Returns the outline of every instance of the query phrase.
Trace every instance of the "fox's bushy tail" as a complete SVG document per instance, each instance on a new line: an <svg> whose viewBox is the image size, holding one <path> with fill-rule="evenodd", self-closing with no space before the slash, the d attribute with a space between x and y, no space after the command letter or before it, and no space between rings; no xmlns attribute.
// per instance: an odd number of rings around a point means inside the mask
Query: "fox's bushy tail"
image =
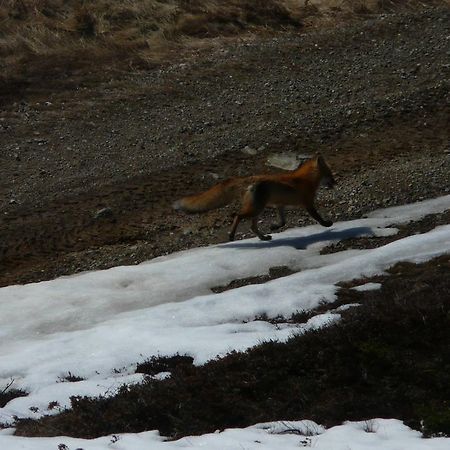
<svg viewBox="0 0 450 450"><path fill-rule="evenodd" d="M176 201L172 205L175 210L180 210L189 213L200 213L219 208L227 205L239 196L239 185L233 180L227 180L214 186L210 189L202 193L186 197Z"/></svg>

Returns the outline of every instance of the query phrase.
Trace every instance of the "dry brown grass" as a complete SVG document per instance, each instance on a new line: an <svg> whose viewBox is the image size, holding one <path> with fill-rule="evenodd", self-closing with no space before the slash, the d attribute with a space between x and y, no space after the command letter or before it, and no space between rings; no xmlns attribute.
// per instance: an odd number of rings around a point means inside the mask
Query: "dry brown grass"
<svg viewBox="0 0 450 450"><path fill-rule="evenodd" d="M106 64L112 67L137 66L159 61L165 55L188 39L201 39L212 37L233 35L247 31L268 28L298 27L301 19L281 1L276 0L258 1L254 0L221 2L216 0L127 0L123 1L89 0L7 0L0 3L0 76L5 80L14 77L23 77L75 69L100 68Z"/></svg>
<svg viewBox="0 0 450 450"><path fill-rule="evenodd" d="M172 59L174 54L185 54L195 46L215 38L254 32L268 32L301 28L305 21L311 24L311 17L332 17L372 12L392 7L396 3L407 4L405 0L305 0L265 0L110 0L0 0L0 83L26 82L30 83L60 78L78 72L82 74L116 68L130 70Z"/></svg>

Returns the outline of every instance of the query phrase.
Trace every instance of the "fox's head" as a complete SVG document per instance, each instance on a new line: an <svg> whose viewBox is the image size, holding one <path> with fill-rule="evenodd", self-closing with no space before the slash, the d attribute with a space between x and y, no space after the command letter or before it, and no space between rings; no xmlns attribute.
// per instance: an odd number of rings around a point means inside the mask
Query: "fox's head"
<svg viewBox="0 0 450 450"><path fill-rule="evenodd" d="M316 158L316 163L319 170L320 178L320 184L328 189L332 189L336 183L330 168L329 167L322 156L319 153Z"/></svg>

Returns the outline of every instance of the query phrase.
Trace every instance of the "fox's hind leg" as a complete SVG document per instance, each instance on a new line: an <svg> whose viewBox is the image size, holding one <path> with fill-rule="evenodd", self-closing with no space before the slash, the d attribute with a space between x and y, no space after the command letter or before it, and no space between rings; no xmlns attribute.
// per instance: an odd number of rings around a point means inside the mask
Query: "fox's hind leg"
<svg viewBox="0 0 450 450"><path fill-rule="evenodd" d="M323 226L328 227L332 226L333 224L333 222L332 221L323 219L315 208L314 206L311 206L306 208L308 212L317 222Z"/></svg>
<svg viewBox="0 0 450 450"><path fill-rule="evenodd" d="M283 206L278 206L277 209L279 217L279 221L280 222L271 224L270 229L272 230L276 230L283 227L286 223L285 213L284 208Z"/></svg>
<svg viewBox="0 0 450 450"><path fill-rule="evenodd" d="M242 218L241 218L239 214L236 214L233 221L232 227L229 234L229 240L232 241L236 238L235 237L236 230Z"/></svg>
<svg viewBox="0 0 450 450"><path fill-rule="evenodd" d="M264 182L249 186L244 195L242 207L238 214L235 216L229 236L230 241L234 240L236 230L241 220L244 219L251 218L252 220L251 230L262 240L271 240L271 235L265 235L258 229L257 222L257 218L264 209L268 200L267 190Z"/></svg>
<svg viewBox="0 0 450 450"><path fill-rule="evenodd" d="M251 216L242 215L237 213L233 221L232 228L229 234L229 241L233 241L235 237L236 230L241 220ZM257 222L258 216L254 216L253 218L252 216L252 221L251 230L262 240L270 240L273 238L269 235L264 235L258 228Z"/></svg>

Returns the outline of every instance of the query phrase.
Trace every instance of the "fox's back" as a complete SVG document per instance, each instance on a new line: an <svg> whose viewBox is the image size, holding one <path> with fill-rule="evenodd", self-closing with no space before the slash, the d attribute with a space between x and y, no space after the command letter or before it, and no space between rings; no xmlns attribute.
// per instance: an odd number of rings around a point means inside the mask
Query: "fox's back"
<svg viewBox="0 0 450 450"><path fill-rule="evenodd" d="M260 175L247 178L246 183L248 186L255 185L259 186L260 195L264 196L268 205L273 206L303 206L309 203L314 197L316 189L310 180L300 177L296 177L292 173L288 174Z"/></svg>

